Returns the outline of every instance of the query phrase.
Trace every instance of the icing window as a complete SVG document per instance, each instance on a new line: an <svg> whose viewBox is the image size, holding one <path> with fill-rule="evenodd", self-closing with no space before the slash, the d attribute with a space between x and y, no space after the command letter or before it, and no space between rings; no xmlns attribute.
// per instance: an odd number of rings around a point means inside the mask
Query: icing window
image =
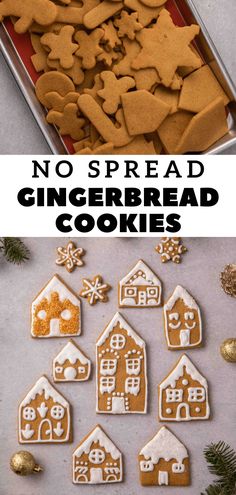
<svg viewBox="0 0 236 495"><path fill-rule="evenodd" d="M171 313L169 314L169 318L170 322L169 323L169 327L172 329L178 329L181 325L181 321L179 319L179 313L175 312L177 313Z"/></svg>
<svg viewBox="0 0 236 495"><path fill-rule="evenodd" d="M110 344L113 350L114 349L118 349L116 350L122 349L124 348L126 340L124 336L121 334L114 334L111 339Z"/></svg>
<svg viewBox="0 0 236 495"><path fill-rule="evenodd" d="M182 402L183 390L179 389L167 389L166 392L166 402Z"/></svg>
<svg viewBox="0 0 236 495"><path fill-rule="evenodd" d="M63 418L65 413L64 407L63 407L59 405L56 405L52 407L51 412L51 416L55 419L59 420Z"/></svg>
<svg viewBox="0 0 236 495"><path fill-rule="evenodd" d="M110 393L114 391L115 387L115 377L101 377L100 380L100 390L101 394L106 393Z"/></svg>
<svg viewBox="0 0 236 495"><path fill-rule="evenodd" d="M140 378L138 377L130 377L126 379L125 384L125 392L134 395L138 395L138 394L140 390Z"/></svg>
<svg viewBox="0 0 236 495"><path fill-rule="evenodd" d="M135 297L137 294L137 289L136 287L130 288L132 287L125 287L124 292L124 296L127 297Z"/></svg>
<svg viewBox="0 0 236 495"><path fill-rule="evenodd" d="M188 401L191 402L204 402L205 400L205 389L201 387L190 387L188 390Z"/></svg>
<svg viewBox="0 0 236 495"><path fill-rule="evenodd" d="M89 455L89 461L95 464L100 464L104 462L105 458L105 452L100 449L92 449Z"/></svg>
<svg viewBox="0 0 236 495"><path fill-rule="evenodd" d="M175 473L182 473L185 471L185 467L184 464L180 463L173 463L172 468L172 472Z"/></svg>
<svg viewBox="0 0 236 495"><path fill-rule="evenodd" d="M66 309L62 311L61 314L62 319L66 320L70 320L72 316L71 311L70 311Z"/></svg>
<svg viewBox="0 0 236 495"><path fill-rule="evenodd" d="M151 288L153 287L148 287L147 290L147 294L148 296L157 297L158 295L158 289L157 287Z"/></svg>
<svg viewBox="0 0 236 495"><path fill-rule="evenodd" d="M85 373L85 367L83 366L79 366L78 369L78 373Z"/></svg>
<svg viewBox="0 0 236 495"><path fill-rule="evenodd" d="M188 312L184 313L184 316L185 320L191 319L189 320L194 320L194 313L192 312Z"/></svg>
<svg viewBox="0 0 236 495"><path fill-rule="evenodd" d="M154 467L153 463L149 460L150 461L141 461L140 464L140 470L143 472L149 472L153 471Z"/></svg>
<svg viewBox="0 0 236 495"><path fill-rule="evenodd" d="M100 373L103 375L113 375L116 373L117 365L117 360L115 359L102 359L101 362L100 369Z"/></svg>
<svg viewBox="0 0 236 495"><path fill-rule="evenodd" d="M56 366L55 368L55 372L58 373L62 373L63 371L63 367L61 366Z"/></svg>
<svg viewBox="0 0 236 495"><path fill-rule="evenodd" d="M140 372L141 366L141 362L139 358L135 358L131 359L127 359L126 362L126 371L128 375L133 375L131 374L138 375Z"/></svg>
<svg viewBox="0 0 236 495"><path fill-rule="evenodd" d="M26 420L31 421L35 420L36 416L36 413L34 408L32 407L25 407L23 410L23 418Z"/></svg>
<svg viewBox="0 0 236 495"><path fill-rule="evenodd" d="M46 319L47 314L45 310L40 310L37 314L38 318L42 320Z"/></svg>

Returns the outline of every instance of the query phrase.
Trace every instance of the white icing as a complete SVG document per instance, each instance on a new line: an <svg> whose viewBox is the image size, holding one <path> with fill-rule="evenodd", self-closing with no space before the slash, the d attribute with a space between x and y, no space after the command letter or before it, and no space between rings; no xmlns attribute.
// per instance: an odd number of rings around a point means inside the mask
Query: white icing
<svg viewBox="0 0 236 495"><path fill-rule="evenodd" d="M199 308L196 302L193 298L182 286L178 285L177 285L172 295L169 299L165 304L164 306L164 310L169 311L171 310L178 299L182 299L189 308L193 309L198 310Z"/></svg>
<svg viewBox="0 0 236 495"><path fill-rule="evenodd" d="M100 446L104 448L112 457L115 460L121 459L121 454L120 452L114 444L100 427L101 426L96 426L95 428L89 435L78 447L75 451L73 455L75 457L79 457L83 455L84 453L89 454L93 442L98 442Z"/></svg>
<svg viewBox="0 0 236 495"><path fill-rule="evenodd" d="M180 463L182 463L184 459L188 457L188 453L186 447L178 440L174 434L169 431L166 427L162 427L150 442L147 443L139 453L144 456L146 460L151 459L152 464L157 464L161 458L167 462L172 459L176 459Z"/></svg>
<svg viewBox="0 0 236 495"><path fill-rule="evenodd" d="M174 388L177 381L184 373L184 367L186 368L186 372L191 376L193 380L198 381L203 387L207 388L207 382L206 380L200 373L193 364L189 358L185 355L183 355L178 362L176 366L170 374L162 381L160 385L161 389L165 389L168 386L172 386L170 387Z"/></svg>
<svg viewBox="0 0 236 495"><path fill-rule="evenodd" d="M71 319L72 315L70 310L66 309L61 312L61 316L64 320L68 320L67 321Z"/></svg>
<svg viewBox="0 0 236 495"><path fill-rule="evenodd" d="M43 393L46 400L47 400L51 397L53 401L58 403L62 405L67 408L69 407L69 404L59 392L58 393L54 387L53 387L45 376L42 376L35 384L31 389L24 399L20 405L20 407L23 407L29 404L33 400L34 400L37 394L41 395Z"/></svg>
<svg viewBox="0 0 236 495"><path fill-rule="evenodd" d="M210 414L210 410L208 398L208 389L207 380L203 377L190 360L185 354L180 359L175 367L171 373L163 380L159 386L159 416L161 420L172 421L204 420L209 418ZM163 416L163 406L162 402L163 396L163 391L169 386L174 388L177 380L183 376L185 366L187 373L191 376L193 380L197 381L201 384L204 389L206 405L206 412L204 416L199 416L195 417L190 415L190 409L189 404L185 403L180 403L177 408L176 417L166 418L168 417ZM181 410L184 409L185 415L183 418L181 415Z"/></svg>
<svg viewBox="0 0 236 495"><path fill-rule="evenodd" d="M31 438L34 434L34 429L31 428L30 424L26 424L25 429L21 429L21 433L26 440L27 438L27 440Z"/></svg>
<svg viewBox="0 0 236 495"><path fill-rule="evenodd" d="M32 421L36 419L36 413L34 408L32 407L25 407L23 410L23 418L28 421Z"/></svg>
<svg viewBox="0 0 236 495"><path fill-rule="evenodd" d="M51 299L51 294L56 291L59 295L60 301L69 300L72 304L80 309L80 300L64 283L56 274L52 278L33 301L31 309L31 317L33 322L36 315L36 309L39 303L46 298L49 302ZM35 335L39 338L60 337L64 337L64 335L60 333L59 326L60 318L54 318L50 320L50 333L46 335ZM60 317L66 321L70 319L69 316L70 311L66 309L61 313ZM45 310L40 310L37 314L41 319L45 319ZM80 312L79 310L78 323L78 329L77 334L81 333L80 332ZM33 325L32 323L31 333L34 337ZM68 333L67 336L74 335Z"/></svg>
<svg viewBox="0 0 236 495"><path fill-rule="evenodd" d="M99 338L96 344L96 347L103 345L106 340L107 339L114 328L119 323L121 328L126 331L128 336L133 338L136 344L142 348L145 348L145 344L144 340L140 337L138 335L131 327L123 317L120 313L117 312L112 319Z"/></svg>
<svg viewBox="0 0 236 495"><path fill-rule="evenodd" d="M63 419L64 415L65 415L65 411L63 407L60 405L56 405L51 408L51 415L54 419L59 420L59 419Z"/></svg>
<svg viewBox="0 0 236 495"><path fill-rule="evenodd" d="M69 341L63 348L59 353L54 360L54 363L58 362L61 365L63 365L67 359L68 359L71 364L75 364L78 359L81 363L85 365L90 363L90 362L87 358L75 344L71 341Z"/></svg>
<svg viewBox="0 0 236 495"><path fill-rule="evenodd" d="M69 380L74 380L76 377L77 373L75 368L68 366L70 367L66 367L64 371L64 375L65 379L71 381Z"/></svg>
<svg viewBox="0 0 236 495"><path fill-rule="evenodd" d="M60 438L64 432L64 430L61 426L61 422L58 422L56 428L53 428L54 433Z"/></svg>
<svg viewBox="0 0 236 495"><path fill-rule="evenodd" d="M146 307L151 306L159 306L161 299L161 283L159 279L156 275L143 261L144 260L139 260L130 272L120 281L119 286L119 306L134 306L138 307L142 306ZM146 286L146 291L144 288L143 294L139 291L138 298L137 304L134 299L137 295L138 286ZM125 286L125 298L122 297L122 287ZM154 291L157 286L159 289L159 294L150 292L149 291ZM158 296L158 301L154 298ZM134 290L131 294L130 290ZM149 298L153 295L152 299Z"/></svg>
<svg viewBox="0 0 236 495"><path fill-rule="evenodd" d="M37 296L34 300L33 303L33 307L37 306L45 297L49 302L50 300L52 291L53 292L57 292L59 295L61 301L64 301L66 299L70 300L72 304L76 306L80 306L80 302L79 297L78 297L69 289L57 275L54 275L49 281L47 284Z"/></svg>
<svg viewBox="0 0 236 495"><path fill-rule="evenodd" d="M40 407L37 408L37 410L39 414L42 417L40 418L45 418L48 410L48 408L45 404L45 402L42 402L40 406Z"/></svg>

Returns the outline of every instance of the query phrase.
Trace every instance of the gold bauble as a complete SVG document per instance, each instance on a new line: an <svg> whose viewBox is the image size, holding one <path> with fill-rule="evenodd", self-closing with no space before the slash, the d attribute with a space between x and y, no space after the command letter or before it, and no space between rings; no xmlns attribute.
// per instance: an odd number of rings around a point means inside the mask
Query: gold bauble
<svg viewBox="0 0 236 495"><path fill-rule="evenodd" d="M228 294L233 297L236 297L236 264L231 263L225 266L224 270L221 274L220 277L221 281L221 285L226 294Z"/></svg>
<svg viewBox="0 0 236 495"><path fill-rule="evenodd" d="M229 338L222 343L220 348L221 354L224 359L229 362L235 362L236 364L236 338Z"/></svg>
<svg viewBox="0 0 236 495"><path fill-rule="evenodd" d="M37 465L33 456L30 452L24 451L20 451L15 453L14 453L10 461L10 466L12 470L13 471L17 474L21 476L26 476L33 473L42 471L42 468L38 465Z"/></svg>

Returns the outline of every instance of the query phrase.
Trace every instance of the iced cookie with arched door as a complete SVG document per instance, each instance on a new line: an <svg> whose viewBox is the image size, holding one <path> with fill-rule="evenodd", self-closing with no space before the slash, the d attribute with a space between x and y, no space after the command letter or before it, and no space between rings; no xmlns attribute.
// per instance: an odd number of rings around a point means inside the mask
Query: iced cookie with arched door
<svg viewBox="0 0 236 495"><path fill-rule="evenodd" d="M107 435L101 427L97 425L81 442L73 453L73 483L78 484L102 484L120 482L122 481L123 477L122 454Z"/></svg>
<svg viewBox="0 0 236 495"><path fill-rule="evenodd" d="M20 404L19 411L19 443L64 443L72 440L71 435L71 417L70 404L61 393L59 393L49 381L46 376L42 376L31 389Z"/></svg>
<svg viewBox="0 0 236 495"><path fill-rule="evenodd" d="M164 305L164 318L165 332L168 348L171 350L187 349L202 346L202 320L199 306L192 296L182 286L178 285L169 299Z"/></svg>
<svg viewBox="0 0 236 495"><path fill-rule="evenodd" d="M55 382L77 382L84 381L88 380L90 375L91 369L91 362L72 339L62 348L62 349L54 359L53 362L53 378Z"/></svg>
<svg viewBox="0 0 236 495"><path fill-rule="evenodd" d="M205 378L197 369L191 361L185 354L178 361L176 365L173 369L160 384L158 388L159 396L159 421L180 421L203 420L209 419L210 415L210 409L208 395L208 384Z"/></svg>

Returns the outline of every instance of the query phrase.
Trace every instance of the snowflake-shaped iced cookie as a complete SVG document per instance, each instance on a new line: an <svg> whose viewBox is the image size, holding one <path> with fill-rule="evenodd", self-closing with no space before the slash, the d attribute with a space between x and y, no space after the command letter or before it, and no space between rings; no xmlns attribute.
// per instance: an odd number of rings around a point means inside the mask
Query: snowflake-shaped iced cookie
<svg viewBox="0 0 236 495"><path fill-rule="evenodd" d="M80 296L88 299L89 304L91 305L95 305L98 301L102 302L106 302L108 301L108 297L106 293L108 291L112 288L111 287L110 285L103 282L103 278L99 275L97 275L91 280L87 279L83 279L83 288L80 292Z"/></svg>
<svg viewBox="0 0 236 495"><path fill-rule="evenodd" d="M84 264L81 258L85 253L83 249L79 247L77 249L75 245L72 241L68 242L68 243L66 247L58 247L57 250L59 256L56 261L56 264L61 266L65 266L68 272L72 272L75 268L76 266L80 267Z"/></svg>
<svg viewBox="0 0 236 495"><path fill-rule="evenodd" d="M155 248L157 252L161 255L161 259L162 263L164 263L171 260L175 263L179 264L181 261L181 254L184 254L187 250L187 249L182 243L182 241L180 237L171 237L173 238L166 237L162 237L160 242Z"/></svg>

